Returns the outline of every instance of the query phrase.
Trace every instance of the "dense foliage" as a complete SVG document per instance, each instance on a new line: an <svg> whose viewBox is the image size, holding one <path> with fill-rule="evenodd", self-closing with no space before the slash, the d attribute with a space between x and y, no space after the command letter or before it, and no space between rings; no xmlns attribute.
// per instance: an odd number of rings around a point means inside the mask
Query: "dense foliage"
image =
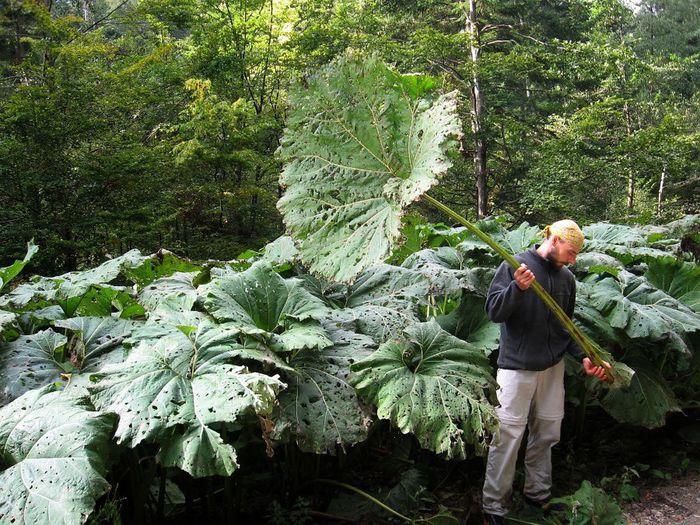
<svg viewBox="0 0 700 525"><path fill-rule="evenodd" d="M0 228L0 490L0 523L39 523L162 522L199 512L226 523L256 519L277 523L305 523L314 511L355 520L364 506L315 487L323 483L372 497L344 481L372 484L345 463L357 451L380 451L396 474L379 494L384 510L403 520L453 524L454 516L431 497L417 458L450 467L481 454L496 429L492 367L499 329L484 314L485 291L502 256L480 232L515 254L538 240L541 224L569 215L585 225L586 245L577 265L576 326L630 374L628 388L613 388L584 377L576 363L567 362L567 395L580 432L590 407L598 417L650 429L662 427L670 414L699 407L700 379L700 247L697 17L691 0L641 2L635 12L615 0L495 2L268 0L211 3L198 0L14 1L0 5ZM587 482L567 499L570 523L620 515L617 506ZM414 202L435 196L474 221L480 231L431 223L437 212Z"/></svg>
<svg viewBox="0 0 700 525"><path fill-rule="evenodd" d="M315 0L292 1L253 0L215 4L194 0L76 1L13 0L0 6L0 174L4 190L0 196L0 261L22 259L25 243L32 238L42 247L33 264L43 275L95 266L100 260L138 247L147 254L163 247L197 259L230 259L248 247L258 248L283 232L277 212L279 161L274 155L287 122L287 94L294 80L303 80L351 47L376 54L402 72L433 75L447 92L456 91L463 136L436 196L470 219L477 216L477 174L483 178L482 214L510 214L515 224L523 220L544 224L565 214L585 222L666 222L698 211L698 23L692 0L641 2L633 12L616 0L558 2L475 2L475 13L469 13L470 2ZM471 94L478 85L482 103L477 108Z"/></svg>
<svg viewBox="0 0 700 525"><path fill-rule="evenodd" d="M492 405L494 384L488 359L498 338L483 312L484 292L500 258L466 229L412 225L409 230L421 229L422 244L440 244L409 255L400 266L373 266L351 285L334 285L310 276L299 263L300 254L288 238L280 238L251 259L195 266L165 251L148 257L133 251L90 270L32 279L2 294L0 359L2 406L0 497L0 516L20 522L82 522L105 492L120 489L109 472L129 460L129 449L150 455L162 471L163 483L179 470L195 478L236 475L240 454L279 453L287 442L314 454L335 454L365 440L381 418L448 460L483 452L485 441L496 428ZM569 391L586 393L578 402L599 402L614 419L652 428L663 425L667 414L696 403L700 370L696 350L700 328L700 274L692 256L680 248L686 239L699 239L700 217L692 216L661 226L635 228L601 222L584 228L590 241L575 268L579 286L576 319L583 329L636 371L629 389L612 390L583 378L572 366ZM485 220L478 226L519 252L537 240L539 229L525 224L508 232L498 220ZM71 485L70 491L47 481L49 477Z"/></svg>

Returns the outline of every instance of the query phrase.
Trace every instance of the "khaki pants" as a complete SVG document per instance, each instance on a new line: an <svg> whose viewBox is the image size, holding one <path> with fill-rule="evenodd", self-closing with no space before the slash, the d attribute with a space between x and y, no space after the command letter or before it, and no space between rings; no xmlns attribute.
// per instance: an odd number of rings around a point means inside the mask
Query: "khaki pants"
<svg viewBox="0 0 700 525"><path fill-rule="evenodd" d="M551 448L559 441L561 424L564 413L564 359L552 367L543 371L511 370L499 369L497 373L498 390L497 395L500 406L496 409L500 430L499 435L493 439L489 449L483 495L483 508L486 513L506 515L511 494L517 456L521 441L527 425L529 432L525 460L525 477L524 494L530 498L541 501L550 498L552 481Z"/></svg>

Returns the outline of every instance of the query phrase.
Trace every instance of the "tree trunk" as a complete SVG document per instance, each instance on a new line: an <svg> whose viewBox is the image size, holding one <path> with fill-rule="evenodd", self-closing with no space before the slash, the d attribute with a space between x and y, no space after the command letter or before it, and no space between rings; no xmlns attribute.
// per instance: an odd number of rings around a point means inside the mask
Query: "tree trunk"
<svg viewBox="0 0 700 525"><path fill-rule="evenodd" d="M629 215L632 215L634 207L635 189L634 171L630 165L628 168L627 203L627 211ZM630 113L628 104L626 101L623 108L626 121L627 135L631 136L633 131Z"/></svg>
<svg viewBox="0 0 700 525"><path fill-rule="evenodd" d="M93 0L81 0L81 8L83 19L87 22L91 21L94 8Z"/></svg>
<svg viewBox="0 0 700 525"><path fill-rule="evenodd" d="M662 205L664 189L665 184L667 175L667 167L665 163L664 163L661 176L658 194L657 203L657 217L660 217L662 212Z"/></svg>
<svg viewBox="0 0 700 525"><path fill-rule="evenodd" d="M470 37L470 49L472 65L471 113L472 129L474 137L474 155L473 159L477 193L477 218L483 218L488 214L487 183L487 146L483 131L483 123L485 112L485 102L481 87L479 68L481 52L480 29L477 23L478 16L476 0L469 0L466 21L466 30Z"/></svg>

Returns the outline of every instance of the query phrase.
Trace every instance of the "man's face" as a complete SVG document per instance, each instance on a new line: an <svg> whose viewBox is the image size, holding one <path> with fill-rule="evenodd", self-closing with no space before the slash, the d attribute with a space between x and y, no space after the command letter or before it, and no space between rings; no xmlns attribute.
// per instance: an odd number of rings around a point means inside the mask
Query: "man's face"
<svg viewBox="0 0 700 525"><path fill-rule="evenodd" d="M575 264L579 250L570 244L561 240L558 236L553 236L551 248L547 258L557 269L561 269L563 266Z"/></svg>

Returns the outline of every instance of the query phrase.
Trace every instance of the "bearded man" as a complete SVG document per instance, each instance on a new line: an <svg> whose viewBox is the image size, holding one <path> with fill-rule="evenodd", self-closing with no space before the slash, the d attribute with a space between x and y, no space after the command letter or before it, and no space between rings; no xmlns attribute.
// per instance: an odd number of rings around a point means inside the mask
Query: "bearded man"
<svg viewBox="0 0 700 525"><path fill-rule="evenodd" d="M573 220L561 220L545 228L543 243L515 256L521 264L517 271L505 262L499 267L490 286L486 302L487 315L494 322L501 323L497 378L499 406L496 410L500 431L490 444L482 499L485 525L499 525L504 523L511 494L518 451L526 428L529 432L526 450L524 496L529 503L542 507L551 497L552 479L551 449L559 441L561 424L564 413L564 355L568 353L583 365L585 372L602 380L606 378L605 368L592 364L559 321L530 287L535 279L547 290L569 317L573 315L576 297L576 279L566 265L574 264L584 242L584 234Z"/></svg>

